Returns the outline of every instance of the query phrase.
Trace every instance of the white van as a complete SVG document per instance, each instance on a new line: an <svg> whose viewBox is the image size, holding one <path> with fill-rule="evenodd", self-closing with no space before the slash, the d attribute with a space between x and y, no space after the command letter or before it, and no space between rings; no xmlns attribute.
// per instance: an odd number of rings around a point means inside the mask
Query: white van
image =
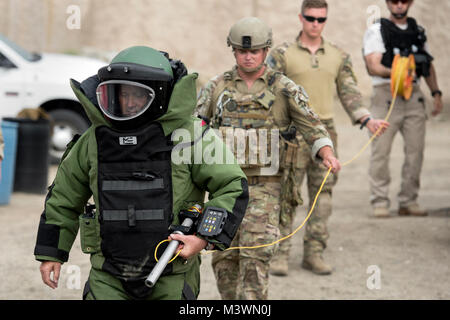
<svg viewBox="0 0 450 320"><path fill-rule="evenodd" d="M40 107L50 114L54 121L54 132L51 140L50 155L52 162L56 162L62 155L68 142L72 139L74 134L84 132L90 125L89 121L69 84L70 77L80 82L88 77L96 74L99 69L108 63L92 58L69 55L44 53L45 54L30 53L0 34L0 119L4 117L16 117L19 111L25 108L35 108Z"/></svg>

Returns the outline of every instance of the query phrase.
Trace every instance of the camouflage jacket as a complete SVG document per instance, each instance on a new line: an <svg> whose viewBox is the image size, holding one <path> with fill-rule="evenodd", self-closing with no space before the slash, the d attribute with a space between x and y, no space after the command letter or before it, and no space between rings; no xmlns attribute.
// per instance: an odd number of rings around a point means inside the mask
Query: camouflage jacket
<svg viewBox="0 0 450 320"><path fill-rule="evenodd" d="M274 69L283 73L297 84L301 84L309 94L311 101L311 106L321 119L332 119L334 115L333 113L334 97L336 92L345 110L355 125L360 118L370 114L368 110L363 106L363 102L361 94L357 86L357 80L354 73L350 56L342 50L333 44L323 39L320 47L314 55L300 41L299 35L295 43L290 43L286 42L274 48L270 53L267 60L268 65Z"/></svg>
<svg viewBox="0 0 450 320"><path fill-rule="evenodd" d="M293 125L311 147L311 157L317 161L317 153L324 146L334 147L327 131L316 114L309 107L308 97L304 89L282 74L266 66L264 74L254 82L253 86L249 89L246 83L239 75L236 66L231 70L216 76L209 81L201 90L198 97L196 114L208 118L214 128L224 127L253 128L278 128L281 132Z"/></svg>

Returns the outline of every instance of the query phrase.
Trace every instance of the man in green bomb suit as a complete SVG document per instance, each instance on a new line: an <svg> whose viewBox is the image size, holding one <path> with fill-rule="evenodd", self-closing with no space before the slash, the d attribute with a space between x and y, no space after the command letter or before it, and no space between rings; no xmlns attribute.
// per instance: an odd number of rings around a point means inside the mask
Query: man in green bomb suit
<svg viewBox="0 0 450 320"><path fill-rule="evenodd" d="M223 250L229 246L243 218L248 202L248 190L246 176L237 164L209 163L194 158L194 148L213 146L227 157L230 152L201 119L191 116L196 104L196 73L188 74L182 61L170 59L168 55L149 47L137 46L123 50L113 58L110 64L100 69L97 74L80 83L71 79L72 88L93 124L81 137L76 137L68 146L46 198L44 210L41 216L34 254L40 265L43 282L52 288L57 288L61 264L68 261L70 250L80 228L82 252L90 254L91 270L83 294L83 299L121 299L160 300L196 299L200 289L200 251L207 247ZM183 219L180 213L197 204L203 206L203 213L210 208L218 208L226 213L222 231L214 236L202 236L197 231L185 235L170 233L180 227ZM155 250L160 242L169 238L182 242L179 256L165 268L159 279L152 288L145 285L145 280L156 263ZM189 141L173 139L179 131L190 133ZM95 210L84 210L91 196L95 204ZM209 200L204 204L205 190L209 192ZM181 150L184 155L180 161Z"/></svg>

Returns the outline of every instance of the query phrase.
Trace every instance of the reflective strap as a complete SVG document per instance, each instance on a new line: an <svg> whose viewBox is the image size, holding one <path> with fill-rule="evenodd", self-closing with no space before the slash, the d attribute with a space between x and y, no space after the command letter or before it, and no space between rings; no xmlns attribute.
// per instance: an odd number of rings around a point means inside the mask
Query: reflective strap
<svg viewBox="0 0 450 320"><path fill-rule="evenodd" d="M130 191L154 189L159 189L163 188L164 184L163 183L163 179L157 179L150 181L131 181L111 180L107 180L103 181L102 186L102 191Z"/></svg>
<svg viewBox="0 0 450 320"><path fill-rule="evenodd" d="M164 220L164 209L155 209L153 210L133 210L134 221L143 220ZM130 211L128 210L103 210L103 221L129 221L129 217Z"/></svg>

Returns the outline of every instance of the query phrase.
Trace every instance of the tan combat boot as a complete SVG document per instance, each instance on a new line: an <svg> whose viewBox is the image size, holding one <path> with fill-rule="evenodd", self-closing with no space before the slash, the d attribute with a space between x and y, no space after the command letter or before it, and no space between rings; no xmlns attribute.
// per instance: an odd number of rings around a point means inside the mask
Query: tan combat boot
<svg viewBox="0 0 450 320"><path fill-rule="evenodd" d="M428 215L427 211L421 208L420 207L417 203L414 203L406 207L400 207L399 210L398 214L401 216L426 216Z"/></svg>
<svg viewBox="0 0 450 320"><path fill-rule="evenodd" d="M375 207L373 210L373 214L375 218L388 218L390 217L390 213L388 208L386 207Z"/></svg>
<svg viewBox="0 0 450 320"><path fill-rule="evenodd" d="M288 261L287 257L281 257L275 256L270 263L270 269L269 271L271 275L278 276L287 276L288 274Z"/></svg>
<svg viewBox="0 0 450 320"><path fill-rule="evenodd" d="M328 275L332 273L332 267L324 262L324 261L321 255L321 254L316 253L318 254L315 254L309 255L303 258L302 267L303 268L307 270L309 270L316 274L321 275Z"/></svg>

